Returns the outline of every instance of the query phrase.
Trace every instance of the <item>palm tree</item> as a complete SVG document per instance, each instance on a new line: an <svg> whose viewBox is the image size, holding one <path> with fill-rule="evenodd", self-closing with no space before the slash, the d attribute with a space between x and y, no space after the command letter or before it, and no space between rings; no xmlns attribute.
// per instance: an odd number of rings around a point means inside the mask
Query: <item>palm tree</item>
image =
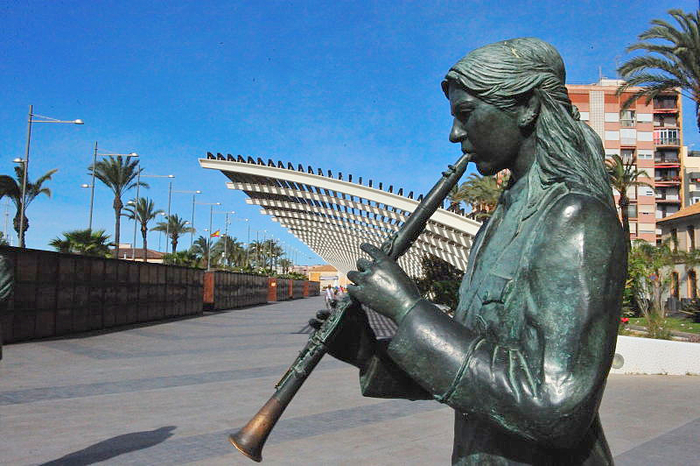
<svg viewBox="0 0 700 466"><path fill-rule="evenodd" d="M262 242L263 253L265 257L269 259L269 267L273 268L275 264L277 259L284 255L284 251L277 241L273 239L269 239ZM267 265L264 266L267 267Z"/></svg>
<svg viewBox="0 0 700 466"><path fill-rule="evenodd" d="M121 198L123 193L137 186L137 184L145 188L149 187L147 183L140 181L135 181L142 169L138 167L138 160L132 160L128 157L117 156L117 157L110 156L108 159L98 161L94 166L88 166L89 174L94 172L95 177L101 181L111 189L114 195L113 206L115 214L115 258L119 258L120 229L121 213L123 206Z"/></svg>
<svg viewBox="0 0 700 466"><path fill-rule="evenodd" d="M242 242L238 241L236 237L232 238L226 235L225 235L212 246L212 252L213 256L219 255L223 257L225 266L231 266L232 263L235 266L241 266L245 255L245 250Z"/></svg>
<svg viewBox="0 0 700 466"><path fill-rule="evenodd" d="M189 251L189 252L193 254L196 259L197 264L202 263L206 263L206 260L209 256L209 246L210 244L206 237L200 235L193 243Z"/></svg>
<svg viewBox="0 0 700 466"><path fill-rule="evenodd" d="M256 240L249 243L248 248L249 257L252 257L256 267L263 267L267 260L267 254L269 249L267 249L264 242Z"/></svg>
<svg viewBox="0 0 700 466"><path fill-rule="evenodd" d="M284 274L288 273L289 271L293 266L293 262L286 258L280 259L279 266Z"/></svg>
<svg viewBox="0 0 700 466"><path fill-rule="evenodd" d="M124 215L129 219L133 220L135 219L139 222L142 236L143 252L143 261L147 263L147 241L148 223L164 211L160 210L155 210L154 202L147 198L140 198L135 203L134 205L128 205L125 209L127 213Z"/></svg>
<svg viewBox="0 0 700 466"><path fill-rule="evenodd" d="M198 267L200 260L191 250L187 250L181 251L164 255L163 260L164 264L185 266L190 267Z"/></svg>
<svg viewBox="0 0 700 466"><path fill-rule="evenodd" d="M460 208L460 205L463 200L460 196L460 188L458 184L455 184L448 194L447 197L449 204L447 210L453 212L459 212Z"/></svg>
<svg viewBox="0 0 700 466"><path fill-rule="evenodd" d="M22 181L24 174L24 164L15 167L15 178L5 175L0 175L0 198L6 195L10 198L15 205L16 209L16 214L13 220L13 226L19 238L19 247L25 247L25 234L29 227L29 223L26 214L27 208L34 199L41 194L51 197L51 190L47 187L43 187L43 184L51 179L53 174L57 172L57 169L50 170L33 182L27 180L24 203L24 219L22 231L20 233L20 220L22 212Z"/></svg>
<svg viewBox="0 0 700 466"><path fill-rule="evenodd" d="M481 221L485 220L490 217L496 206L502 190L502 186L506 183L499 183L497 179L493 176L481 176L473 172L460 187L458 192L452 197L451 202L458 200L462 200L471 205L471 210L469 217Z"/></svg>
<svg viewBox="0 0 700 466"><path fill-rule="evenodd" d="M106 257L109 253L109 249L112 243L109 243L109 235L105 235L105 230L101 230L93 231L88 228L83 230L75 230L62 233L64 238L57 237L50 241L49 245L53 247L60 252L102 257Z"/></svg>
<svg viewBox="0 0 700 466"><path fill-rule="evenodd" d="M646 172L637 168L636 163L636 157L631 158L628 162L623 162L622 158L617 154L613 154L605 162L611 187L619 193L618 205L621 211L621 216L623 229L628 245L628 251L631 247L629 219L629 214L628 209L630 202L627 192L630 187L645 186L655 189L652 185L643 181L639 181L639 178L648 176Z"/></svg>
<svg viewBox="0 0 700 466"><path fill-rule="evenodd" d="M623 109L629 108L638 98L645 96L647 103L660 94L680 88L681 92L696 103L696 123L700 130L700 10L693 13L685 13L681 10L674 9L667 11L680 26L680 30L662 20L655 19L650 22L655 25L638 36L638 42L626 48L627 52L643 50L650 54L633 57L619 67L618 71L626 82L618 88L617 94L620 95L631 86L642 86L642 89L632 94L623 104ZM667 43L650 42L647 40L659 40Z"/></svg>
<svg viewBox="0 0 700 466"><path fill-rule="evenodd" d="M177 214L173 214L168 218L166 222L158 222L157 226L151 230L166 232L169 237L170 237L172 246L172 253L176 253L178 241L180 236L187 233L192 233L196 230L190 226L188 226L190 222L180 218Z"/></svg>

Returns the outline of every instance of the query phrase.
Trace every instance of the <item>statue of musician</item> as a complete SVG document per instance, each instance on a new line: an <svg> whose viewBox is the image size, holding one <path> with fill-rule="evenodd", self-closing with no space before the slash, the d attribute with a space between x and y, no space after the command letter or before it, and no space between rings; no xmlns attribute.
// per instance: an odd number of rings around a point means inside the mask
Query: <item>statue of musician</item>
<svg viewBox="0 0 700 466"><path fill-rule="evenodd" d="M399 329L390 341L377 341L363 314L347 315L342 329L330 348L331 355L359 367L362 392L365 396L437 400L455 409L455 432L452 465L605 465L614 464L597 413L614 353L626 267L626 244L604 168L604 153L600 138L584 123L567 95L563 60L551 45L535 38L519 38L490 44L473 51L452 67L441 86L449 100L454 121L449 139L472 157L480 174L491 175L508 168L512 177L493 214L476 235L459 293L459 304L453 320L421 296L415 284L396 263L371 244L361 246L374 260L358 259L357 270L347 275L356 284L348 289L354 298L395 321Z"/></svg>

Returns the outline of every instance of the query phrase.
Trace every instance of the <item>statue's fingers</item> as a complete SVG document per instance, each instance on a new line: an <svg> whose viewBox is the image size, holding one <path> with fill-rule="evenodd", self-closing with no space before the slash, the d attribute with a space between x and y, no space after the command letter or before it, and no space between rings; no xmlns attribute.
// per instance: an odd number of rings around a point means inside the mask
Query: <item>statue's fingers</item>
<svg viewBox="0 0 700 466"><path fill-rule="evenodd" d="M311 318L313 319L309 319L308 324L313 328L317 330L322 326L322 322L318 321L320 320L315 319Z"/></svg>
<svg viewBox="0 0 700 466"><path fill-rule="evenodd" d="M319 310L316 314L316 318L320 320L325 320L330 316L330 312L327 310Z"/></svg>
<svg viewBox="0 0 700 466"><path fill-rule="evenodd" d="M352 297L361 302L363 302L365 296L364 295L364 291L363 293L362 287L355 285L348 285L347 288L348 292Z"/></svg>
<svg viewBox="0 0 700 466"><path fill-rule="evenodd" d="M347 273L347 278L351 281L356 284L360 284L362 280L362 273L357 271L351 271Z"/></svg>
<svg viewBox="0 0 700 466"><path fill-rule="evenodd" d="M372 264L372 261L370 261L364 258L359 258L357 261L356 266L357 264L357 270L362 272L363 271L369 270Z"/></svg>
<svg viewBox="0 0 700 466"><path fill-rule="evenodd" d="M363 251L370 255L377 262L384 259L387 259L388 257L382 250L371 244L367 243L363 243L360 247Z"/></svg>

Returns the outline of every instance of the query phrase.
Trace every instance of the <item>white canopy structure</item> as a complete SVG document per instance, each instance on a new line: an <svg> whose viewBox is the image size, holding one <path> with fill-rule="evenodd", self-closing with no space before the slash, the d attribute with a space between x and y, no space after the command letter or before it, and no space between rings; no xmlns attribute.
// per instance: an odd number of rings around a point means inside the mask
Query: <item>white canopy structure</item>
<svg viewBox="0 0 700 466"><path fill-rule="evenodd" d="M365 255L359 248L365 241L379 246L388 236L399 228L424 196L413 199L413 191L405 196L402 188L394 192L393 185L384 190L381 182L376 189L370 179L366 186L360 178L354 183L350 174L345 181L341 172L334 176L329 169L325 176L320 168L315 172L310 165L305 171L301 164L295 169L293 165L247 157L207 153L207 159L199 159L200 166L207 169L219 170L230 179L227 188L242 191L249 197L246 203L261 206L261 213L269 215L321 257L344 273L354 269L356 260ZM412 248L398 262L408 274L416 277L422 274L421 260L425 254L432 254L465 271L470 246L480 224L459 213L438 209Z"/></svg>

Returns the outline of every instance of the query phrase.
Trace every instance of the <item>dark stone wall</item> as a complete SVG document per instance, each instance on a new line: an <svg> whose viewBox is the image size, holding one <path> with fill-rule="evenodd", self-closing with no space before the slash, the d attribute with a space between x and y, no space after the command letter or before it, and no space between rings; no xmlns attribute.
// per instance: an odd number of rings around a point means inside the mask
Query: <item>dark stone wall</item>
<svg viewBox="0 0 700 466"><path fill-rule="evenodd" d="M215 310L231 309L266 303L270 298L279 301L320 295L320 283L302 280L272 279L255 275L222 271L206 272L199 269L167 265L91 257L47 251L0 246L0 252L14 267L14 292L0 309L0 342L9 343L103 329L182 316L202 314L204 308ZM205 290L205 273L208 275Z"/></svg>
<svg viewBox="0 0 700 466"><path fill-rule="evenodd" d="M62 335L181 316L201 314L203 308L202 295L203 271L189 268L93 257L3 246L0 252L14 263L15 277L14 292L0 318L4 342L8 343Z"/></svg>

